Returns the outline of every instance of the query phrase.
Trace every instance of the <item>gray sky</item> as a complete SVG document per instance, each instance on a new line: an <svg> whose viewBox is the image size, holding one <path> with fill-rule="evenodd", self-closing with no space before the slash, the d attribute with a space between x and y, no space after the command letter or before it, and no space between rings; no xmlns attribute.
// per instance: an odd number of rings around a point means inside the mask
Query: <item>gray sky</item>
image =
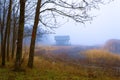
<svg viewBox="0 0 120 80"><path fill-rule="evenodd" d="M55 38L53 36L58 35L70 35L71 40L69 41L73 44L88 45L93 45L104 44L107 40L112 39L120 39L120 0L115 0L109 4L105 5L102 5L100 8L100 10L93 10L93 13L98 17L95 17L91 23L92 24L88 23L84 24L86 25L76 23L72 21L70 21L67 23L63 25L59 28L55 30L56 32L57 33L50 38L54 39L52 38Z"/></svg>

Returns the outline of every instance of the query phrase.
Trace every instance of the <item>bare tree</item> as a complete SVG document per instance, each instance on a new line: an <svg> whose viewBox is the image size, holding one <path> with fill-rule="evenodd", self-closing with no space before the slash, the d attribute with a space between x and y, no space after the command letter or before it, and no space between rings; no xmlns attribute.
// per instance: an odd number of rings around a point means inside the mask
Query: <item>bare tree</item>
<svg viewBox="0 0 120 80"><path fill-rule="evenodd" d="M28 67L32 68L33 66L34 58L34 54L35 44L37 32L38 27L45 29L49 32L51 30L53 30L59 26L59 24L64 23L70 19L71 19L76 22L83 23L84 23L87 21L91 21L93 17L90 13L89 15L89 11L94 8L99 8L99 4L103 4L106 1L111 1L109 0L18 0L0 0L0 12L2 12L2 14L0 14L0 20L1 46L2 61L2 65L5 65L5 58L9 59L10 38L12 38L12 59L14 56L16 44L15 43L17 38L17 46L16 55L15 66L15 70L19 70L21 65L23 40L24 36L24 32L25 28L24 29L25 24L32 24L33 27L31 32L30 34L28 33L27 35L31 36L31 41L29 54ZM11 23L11 22L13 22L12 26ZM40 35L43 35L41 32ZM6 57L6 53L7 51L7 55ZM12 37L11 35L12 33ZM19 16L21 17L18 17Z"/></svg>
<svg viewBox="0 0 120 80"><path fill-rule="evenodd" d="M41 0L38 0L37 5L35 16L35 17L34 21L35 19L34 24L32 34L31 42L30 47L29 58L28 63L28 67L32 68L33 67L33 63L34 57L32 56L34 56L35 42L36 38L37 28L39 21L39 14L40 16L39 11L40 13Z"/></svg>
<svg viewBox="0 0 120 80"><path fill-rule="evenodd" d="M21 66L22 50L23 36L24 28L25 14L25 2L27 1L23 0L20 0L20 16L19 21L18 34L19 37L17 39L17 46L16 57L15 66L15 70L20 70Z"/></svg>
<svg viewBox="0 0 120 80"><path fill-rule="evenodd" d="M0 1L1 5L0 3L1 8L0 6L1 14L1 28L0 26L1 32L1 55L2 57L3 49L3 43L4 39L3 41L4 33L5 24L6 20L5 22L6 18L6 0L2 1Z"/></svg>
<svg viewBox="0 0 120 80"><path fill-rule="evenodd" d="M1 27L2 27L2 15L0 14L0 32L2 31L2 28ZM2 13L2 8L1 7L2 7L2 3L1 0L0 0L0 13ZM0 48L0 57L2 52L2 49ZM0 40L2 41L2 38L0 34ZM0 46L2 47L2 42L0 43ZM0 33L1 34L1 33Z"/></svg>
<svg viewBox="0 0 120 80"><path fill-rule="evenodd" d="M3 44L3 48L2 57L2 66L5 66L5 57L6 51L5 53L6 48L7 36L7 34L9 38L9 31L11 23L11 12L12 4L12 0L10 0L9 5L8 13L7 18L7 20L5 32Z"/></svg>
<svg viewBox="0 0 120 80"><path fill-rule="evenodd" d="M11 16L12 12L12 2L13 4L12 0L10 0L9 5L9 7L8 16L10 20L9 21L7 34L7 61L9 61L10 48L10 36L11 32L10 34L11 26L11 18L12 14ZM7 24L6 23L6 25L7 25Z"/></svg>
<svg viewBox="0 0 120 80"><path fill-rule="evenodd" d="M13 24L12 37L12 51L11 58L13 59L15 55L16 46L16 42L18 29L18 24L19 16L18 18L19 8L19 3L15 0L14 0L13 11L13 20L12 18L13 22L12 26Z"/></svg>
<svg viewBox="0 0 120 80"><path fill-rule="evenodd" d="M34 55L34 51L35 45L36 35L37 27L39 23L37 22L40 22L40 26L44 26L48 29L50 30L51 29L56 28L56 25L61 22L61 18L62 19L66 18L74 20L75 22L84 23L87 21L88 21L92 20L92 16L90 14L89 16L89 11L93 8L97 8L99 7L99 3L103 3L105 1L99 0L38 0L36 10L33 29L31 41L30 50L29 54L28 67L32 68L33 67ZM62 21L64 22L66 21L64 20Z"/></svg>

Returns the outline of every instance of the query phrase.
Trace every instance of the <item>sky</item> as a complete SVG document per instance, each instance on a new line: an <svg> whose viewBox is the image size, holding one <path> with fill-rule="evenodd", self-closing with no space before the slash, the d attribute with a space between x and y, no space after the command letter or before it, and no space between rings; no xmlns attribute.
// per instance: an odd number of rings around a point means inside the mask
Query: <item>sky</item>
<svg viewBox="0 0 120 80"><path fill-rule="evenodd" d="M55 33L57 34L51 35L51 42L54 42L54 36L59 35L69 35L70 37L70 42L71 44L80 45L100 45L104 44L107 40L112 39L120 39L120 0L114 0L114 1L110 3L105 5L101 5L100 8L100 10L92 10L93 14L97 17L94 17L93 21L89 22L88 22L85 24L76 23L72 21L72 20L63 25L62 24L59 28L55 29Z"/></svg>

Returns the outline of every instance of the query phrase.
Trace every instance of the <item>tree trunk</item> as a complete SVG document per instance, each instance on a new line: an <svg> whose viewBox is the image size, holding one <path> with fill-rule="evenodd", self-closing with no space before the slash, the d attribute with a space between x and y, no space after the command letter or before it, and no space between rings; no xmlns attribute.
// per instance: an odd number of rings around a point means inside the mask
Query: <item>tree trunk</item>
<svg viewBox="0 0 120 80"><path fill-rule="evenodd" d="M7 18L6 28L5 33L3 44L3 48L2 57L2 66L5 66L5 56L6 52L5 49L6 51L6 46L7 36L9 31L8 31L10 27L11 23L11 12L12 4L12 0L10 0L9 5L8 13Z"/></svg>
<svg viewBox="0 0 120 80"><path fill-rule="evenodd" d="M4 0L3 15L3 17L1 19L2 23L1 21L1 53L2 61L6 60L2 57L4 56L3 53L3 43L4 39L3 41L4 37L4 30L5 24L6 12L5 6L6 0ZM1 6L1 8L2 8L2 7ZM3 64L3 63L2 62L2 64Z"/></svg>
<svg viewBox="0 0 120 80"><path fill-rule="evenodd" d="M23 36L24 28L24 20L25 16L24 18L25 14L25 2L27 1L23 0L20 0L20 16L19 23L18 32L17 45L16 57L15 66L15 70L20 70L21 66L22 50Z"/></svg>
<svg viewBox="0 0 120 80"><path fill-rule="evenodd" d="M2 38L3 40L2 31L2 15L0 14L0 35L1 35L0 38L1 43L1 47L0 52L1 50L0 54L0 58L1 57L2 49ZM2 6L0 5L0 12L1 14L2 10ZM1 0L0 1L0 3L1 5Z"/></svg>
<svg viewBox="0 0 120 80"><path fill-rule="evenodd" d="M16 21L14 24L13 30L13 34L12 47L12 53L11 57L13 60L14 57L16 44L16 35L17 37L16 33L17 29L16 28Z"/></svg>
<svg viewBox="0 0 120 80"><path fill-rule="evenodd" d="M17 34L16 36L17 30L16 26L17 28L16 24L17 26L17 21L15 11L15 9L13 9L13 24L14 22L13 27L13 32L12 45L12 53L11 57L13 60L15 52L16 42Z"/></svg>
<svg viewBox="0 0 120 80"><path fill-rule="evenodd" d="M9 57L10 49L10 27L9 26L8 31L7 35L8 33L7 38L7 61L9 61ZM11 25L11 24L10 23L10 25Z"/></svg>
<svg viewBox="0 0 120 80"><path fill-rule="evenodd" d="M11 23L11 19L12 7L12 0L10 0L9 9L8 13L9 21L8 29L7 34L7 61L9 61L9 57L10 47L10 33Z"/></svg>
<svg viewBox="0 0 120 80"><path fill-rule="evenodd" d="M37 28L39 21L40 10L41 0L38 0L36 10L35 16L33 29L32 34L30 47L29 58L28 63L28 67L31 68L33 67L34 56L35 42L36 38Z"/></svg>

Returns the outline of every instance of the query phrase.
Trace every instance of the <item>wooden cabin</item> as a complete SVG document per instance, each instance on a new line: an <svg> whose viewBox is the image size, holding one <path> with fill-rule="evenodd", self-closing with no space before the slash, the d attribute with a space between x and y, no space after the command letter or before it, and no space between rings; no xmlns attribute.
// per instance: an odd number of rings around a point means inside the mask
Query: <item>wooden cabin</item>
<svg viewBox="0 0 120 80"><path fill-rule="evenodd" d="M56 42L56 45L61 45L65 46L66 45L70 45L70 41L69 43L70 39L70 37L68 36L55 36L54 38Z"/></svg>

